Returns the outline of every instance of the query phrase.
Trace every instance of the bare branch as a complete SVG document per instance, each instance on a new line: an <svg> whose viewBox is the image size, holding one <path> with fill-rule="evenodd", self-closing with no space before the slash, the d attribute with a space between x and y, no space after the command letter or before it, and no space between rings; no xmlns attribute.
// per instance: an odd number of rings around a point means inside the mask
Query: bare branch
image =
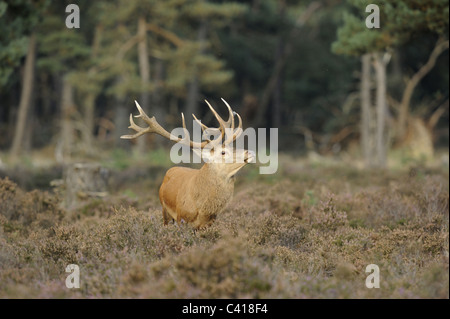
<svg viewBox="0 0 450 319"><path fill-rule="evenodd" d="M404 91L400 107L399 114L398 124L399 132L398 131L400 137L403 137L406 131L406 126L409 109L411 100L414 90L418 84L432 69L435 65L438 58L444 51L448 50L449 46L449 40L445 40L441 37L437 42L427 61L413 76L408 82Z"/></svg>

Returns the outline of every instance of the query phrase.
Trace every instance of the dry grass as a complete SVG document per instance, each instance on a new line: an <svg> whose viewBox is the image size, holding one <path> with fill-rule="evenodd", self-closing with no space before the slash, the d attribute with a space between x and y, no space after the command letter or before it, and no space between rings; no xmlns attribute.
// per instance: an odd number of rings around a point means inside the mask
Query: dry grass
<svg viewBox="0 0 450 319"><path fill-rule="evenodd" d="M111 190L111 196L103 200L93 200L74 212L67 212L60 208L58 194L36 190L27 193L8 179L0 179L0 298L82 298L86 297L191 298L449 298L449 292L449 206L448 166L438 169L414 168L419 174L407 169L396 171L362 171L343 165L315 165L289 159L276 176L261 176L256 174L256 168L247 167L239 177L234 200L210 228L195 232L187 225L164 225L156 195L162 172L154 173L158 178L127 184L126 171L121 173L122 182ZM81 289L67 289L65 268L70 262L80 266ZM367 289L365 267L370 264L378 264L381 275L381 289Z"/></svg>

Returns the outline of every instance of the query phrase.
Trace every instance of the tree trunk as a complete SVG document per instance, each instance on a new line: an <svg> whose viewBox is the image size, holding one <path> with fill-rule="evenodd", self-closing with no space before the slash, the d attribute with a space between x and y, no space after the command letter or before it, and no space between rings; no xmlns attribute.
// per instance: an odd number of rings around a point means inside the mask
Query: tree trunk
<svg viewBox="0 0 450 319"><path fill-rule="evenodd" d="M83 138L83 143L88 152L91 152L93 147L93 140L95 125L95 103L96 95L93 93L87 93L87 94L84 100L84 120L86 128L86 133L82 134Z"/></svg>
<svg viewBox="0 0 450 319"><path fill-rule="evenodd" d="M166 114L167 116L166 108L161 104L163 103L162 96L162 89L161 82L163 81L164 65L163 61L159 59L156 59L154 69L154 75L153 82L155 86L152 95L151 104L152 102L152 110L151 114L153 114L158 121L159 124L163 127L165 127L166 121ZM156 145L168 144L169 141L166 139L154 139Z"/></svg>
<svg viewBox="0 0 450 319"><path fill-rule="evenodd" d="M189 82L188 87L187 97L186 104L186 114L188 118L186 121L186 126L189 132L192 132L192 119L191 114L197 114L199 95L200 89L197 71L194 65L194 73L192 76L192 80ZM207 29L208 29L206 21L202 21L199 27L198 31L197 40L200 44L200 49L198 55L204 53L204 45L207 35Z"/></svg>
<svg viewBox="0 0 450 319"><path fill-rule="evenodd" d="M374 66L375 64L376 82L376 98L377 120L376 143L377 166L382 168L386 167L387 161L387 151L388 147L387 130L388 128L386 124L387 116L387 109L386 84L387 86L386 77L386 68L387 62L384 55L381 53L377 53L373 56L375 57Z"/></svg>
<svg viewBox="0 0 450 319"><path fill-rule="evenodd" d="M74 111L73 86L68 79L68 75L64 75L62 81L61 109L61 138L59 142L59 146L57 148L57 153L56 157L58 162L67 162L70 158L74 140L74 128L72 118Z"/></svg>
<svg viewBox="0 0 450 319"><path fill-rule="evenodd" d="M28 114L30 107L32 98L33 88L36 48L36 38L35 33L32 33L29 40L28 50L25 63L24 75L19 107L18 116L16 122L15 131L11 151L11 157L15 158L20 155L23 147L24 138L26 127Z"/></svg>
<svg viewBox="0 0 450 319"><path fill-rule="evenodd" d="M405 136L407 123L409 115L410 102L415 89L418 84L432 69L435 66L437 59L440 55L442 53L449 48L449 40L444 41L441 37L436 44L427 61L413 76L407 83L406 87L403 94L400 106L398 120L398 124L397 139L402 140Z"/></svg>
<svg viewBox="0 0 450 319"><path fill-rule="evenodd" d="M372 130L372 118L371 93L370 95L371 87L371 54L367 53L362 56L361 92L361 124L360 128L361 140L360 140L364 161L366 167L372 167L374 163L373 162L374 157L373 148L373 141L371 132Z"/></svg>
<svg viewBox="0 0 450 319"><path fill-rule="evenodd" d="M65 196L64 207L70 210L80 206L80 205L85 204L88 199L94 197L102 198L108 195L107 189L108 185L109 171L98 164L94 163L76 163L74 164L68 165L64 173Z"/></svg>
<svg viewBox="0 0 450 319"><path fill-rule="evenodd" d="M138 20L138 36L140 40L138 44L138 54L139 70L141 81L141 94L139 104L143 109L145 113L149 113L150 96L148 87L150 79L150 68L148 51L147 44L147 28L145 18L141 16ZM137 148L139 153L144 153L147 147L146 138L141 138L137 140Z"/></svg>
<svg viewBox="0 0 450 319"><path fill-rule="evenodd" d="M27 124L25 130L21 149L23 153L27 154L28 153L32 150L33 142L33 131L35 128L38 129L34 109L35 109L34 100L32 99L30 103L30 107L28 112L27 113L27 117L26 122Z"/></svg>
<svg viewBox="0 0 450 319"><path fill-rule="evenodd" d="M83 105L83 115L84 121L87 131L82 134L83 138L83 144L85 145L89 152L91 152L93 147L93 143L95 127L95 101L97 97L98 93L92 91L88 91L85 95ZM93 39L91 55L92 59L94 59L97 57L100 46L101 39L103 28L100 26L96 26ZM88 72L97 72L93 66Z"/></svg>
<svg viewBox="0 0 450 319"><path fill-rule="evenodd" d="M115 95L114 102L114 108L115 112L114 117L114 143L116 147L124 148L129 149L131 144L129 140L125 140L120 138L121 135L125 135L130 133L128 128L129 124L130 108L128 106L130 102L126 103L123 96L119 95ZM116 80L117 84L123 81L122 76L119 76ZM132 102L133 112L135 108L134 104Z"/></svg>

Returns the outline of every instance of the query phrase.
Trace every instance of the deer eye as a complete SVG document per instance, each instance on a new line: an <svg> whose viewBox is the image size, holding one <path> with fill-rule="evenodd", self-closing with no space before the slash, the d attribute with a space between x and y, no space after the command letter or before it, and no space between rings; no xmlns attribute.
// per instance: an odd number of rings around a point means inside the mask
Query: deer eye
<svg viewBox="0 0 450 319"><path fill-rule="evenodd" d="M227 153L224 151L222 151L221 154L224 155Z"/></svg>

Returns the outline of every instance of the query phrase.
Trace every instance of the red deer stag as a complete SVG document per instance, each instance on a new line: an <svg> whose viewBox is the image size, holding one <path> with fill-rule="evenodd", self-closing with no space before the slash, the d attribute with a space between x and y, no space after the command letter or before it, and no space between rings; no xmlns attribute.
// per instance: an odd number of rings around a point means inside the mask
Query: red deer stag
<svg viewBox="0 0 450 319"><path fill-rule="evenodd" d="M199 170L185 167L173 167L167 171L159 191L159 196L162 207L164 224L173 221L190 223L196 229L209 226L230 201L232 197L234 188L234 175L244 166L255 158L254 152L242 149L234 149L232 145L242 132L242 118L232 110L226 101L222 99L228 109L229 115L228 121L224 121L209 103L205 101L219 123L219 128L210 128L203 124L193 115L196 122L201 126L204 135L213 132L220 132L220 137L200 142L190 140L185 124L184 116L182 112L182 123L185 134L184 138L177 137L167 131L159 125L154 116L149 118L135 100L139 115L134 116L141 118L149 126L144 128L135 124L130 113L130 128L138 132L133 135L125 135L120 137L124 139L133 139L147 133L155 133L173 141L187 145L206 162ZM234 115L239 118L239 127L235 129Z"/></svg>

